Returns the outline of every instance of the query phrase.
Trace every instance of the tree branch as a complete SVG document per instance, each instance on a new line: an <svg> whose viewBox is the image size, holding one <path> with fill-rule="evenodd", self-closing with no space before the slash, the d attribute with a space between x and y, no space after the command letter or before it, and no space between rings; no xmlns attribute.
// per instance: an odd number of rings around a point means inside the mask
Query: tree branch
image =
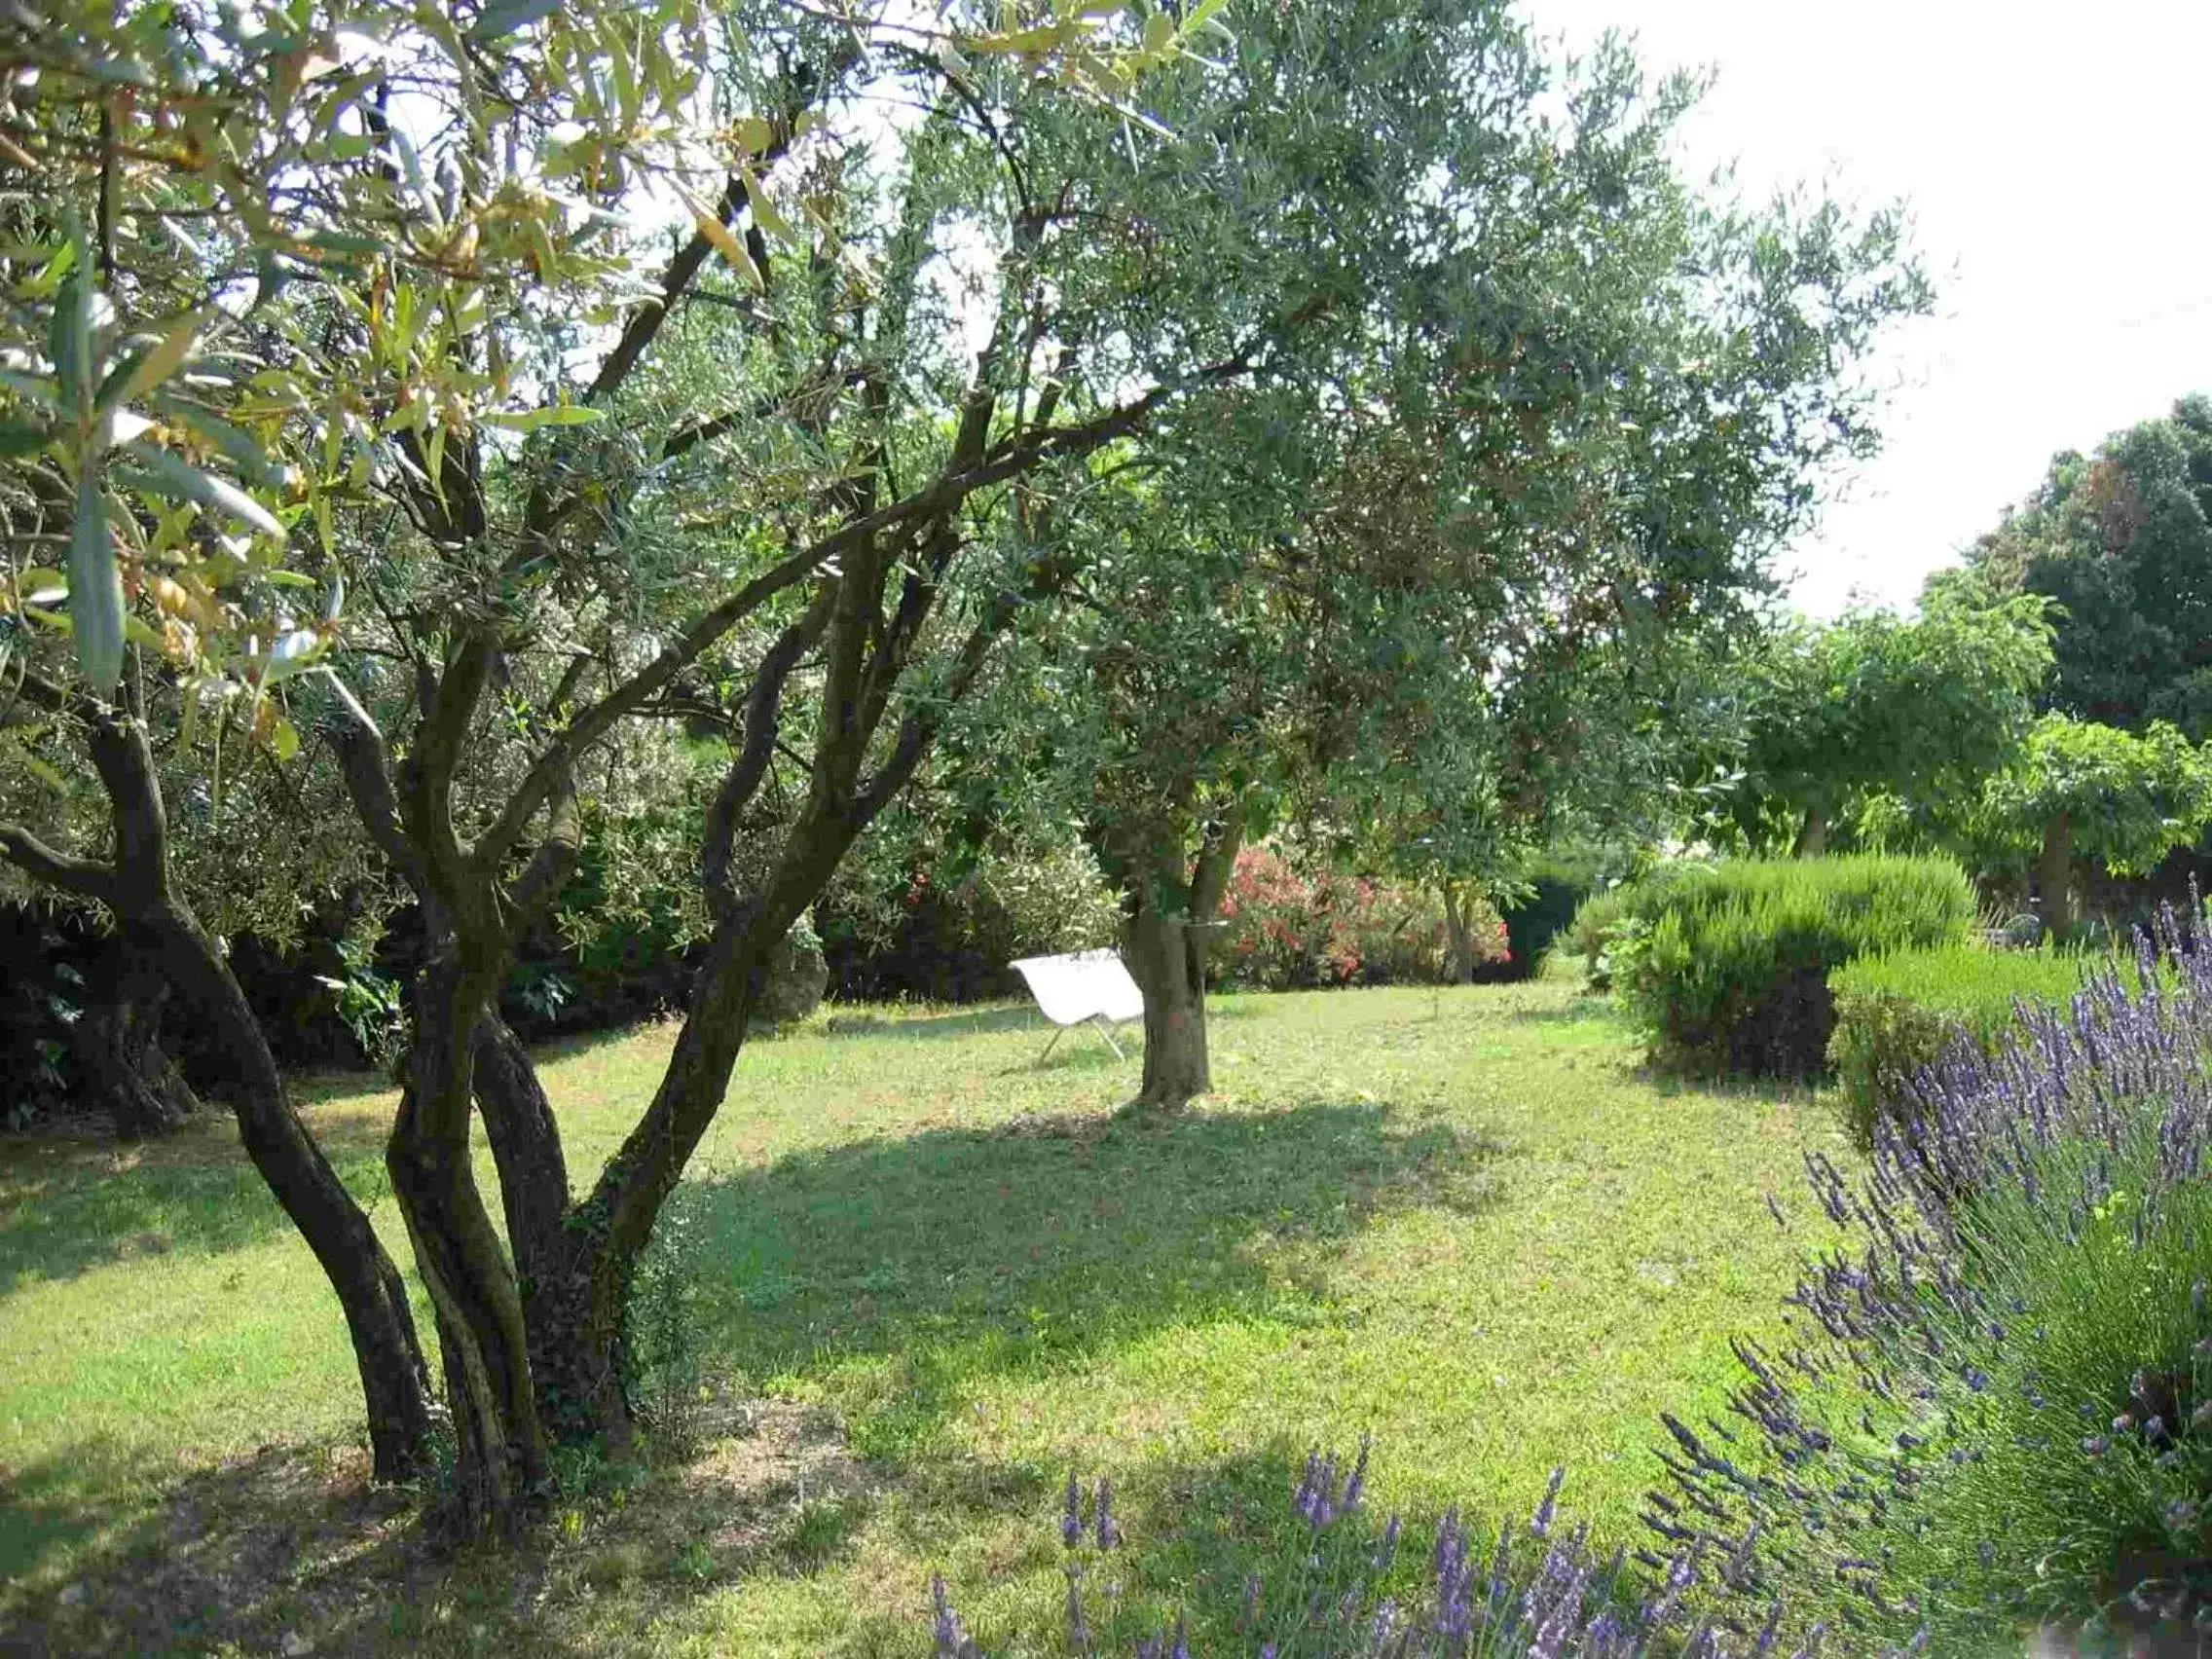
<svg viewBox="0 0 2212 1659"><path fill-rule="evenodd" d="M369 837L419 896L424 892L425 874L402 826L389 766L387 744L370 715L335 672L326 668L320 672L338 699L343 716L324 730L350 798Z"/></svg>
<svg viewBox="0 0 2212 1659"><path fill-rule="evenodd" d="M710 907L720 920L734 913L737 898L733 873L736 830L740 815L756 794L778 747L782 692L798 662L828 626L837 598L834 585L829 584L803 616L785 630L762 659L748 698L742 746L706 816L702 849L701 877Z"/></svg>
<svg viewBox="0 0 2212 1659"><path fill-rule="evenodd" d="M583 845L583 830L581 813L571 774L565 774L556 788L550 803L546 835L509 890L510 929L518 934L535 923L557 896L572 868Z"/></svg>
<svg viewBox="0 0 2212 1659"><path fill-rule="evenodd" d="M483 863L497 863L515 844L568 769L620 720L643 705L769 599L809 575L830 556L834 537L793 554L695 619L653 661L584 709L550 743L516 787L497 821L479 838L471 856Z"/></svg>
<svg viewBox="0 0 2212 1659"><path fill-rule="evenodd" d="M74 896L116 907L119 885L114 867L94 861L80 859L53 849L22 826L0 822L0 854L35 880Z"/></svg>

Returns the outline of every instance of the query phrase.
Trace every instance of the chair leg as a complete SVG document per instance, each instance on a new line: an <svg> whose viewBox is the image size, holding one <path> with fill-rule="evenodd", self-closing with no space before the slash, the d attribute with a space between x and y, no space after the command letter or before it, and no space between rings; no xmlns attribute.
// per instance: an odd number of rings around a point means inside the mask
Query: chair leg
<svg viewBox="0 0 2212 1659"><path fill-rule="evenodd" d="M1102 1015L1094 1016L1093 1022L1119 1061L1127 1057L1116 1039L1112 1025Z"/></svg>
<svg viewBox="0 0 2212 1659"><path fill-rule="evenodd" d="M1056 1027L1046 1049L1035 1064L1041 1065L1048 1059L1056 1044L1065 1033L1067 1027Z"/></svg>

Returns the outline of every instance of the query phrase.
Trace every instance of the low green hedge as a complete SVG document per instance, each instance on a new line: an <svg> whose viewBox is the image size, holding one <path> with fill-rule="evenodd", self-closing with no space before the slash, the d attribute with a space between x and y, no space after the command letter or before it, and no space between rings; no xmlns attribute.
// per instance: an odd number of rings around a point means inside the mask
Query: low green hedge
<svg viewBox="0 0 2212 1659"><path fill-rule="evenodd" d="M2103 959L2091 954L2037 950L1992 950L1962 943L1932 949L1894 952L1850 963L1830 977L1836 1020L1826 1055L1841 1089L1846 1123L1862 1147L1870 1146L1878 1119L1898 1112L1910 1080L1964 1041L1987 1054L2013 1025L2019 1005L2067 1003Z"/></svg>
<svg viewBox="0 0 2212 1659"><path fill-rule="evenodd" d="M1833 1017L1828 972L1863 956L1964 942L1975 917L1974 896L1964 870L1946 860L1843 856L1831 859L1733 861L1713 866L1674 866L1664 879L1641 881L1625 889L1606 945L1616 995L1651 1037L1656 1060L1703 1074L1812 1078L1824 1072Z"/></svg>

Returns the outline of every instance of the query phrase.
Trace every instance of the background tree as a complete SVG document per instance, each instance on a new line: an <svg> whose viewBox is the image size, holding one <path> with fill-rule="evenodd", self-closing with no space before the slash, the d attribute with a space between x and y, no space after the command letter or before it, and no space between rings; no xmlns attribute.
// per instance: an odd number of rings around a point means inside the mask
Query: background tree
<svg viewBox="0 0 2212 1659"><path fill-rule="evenodd" d="M2043 706L2088 720L2134 730L2162 719L2198 740L2212 732L2212 401L2194 396L2179 400L2170 416L2113 434L2092 457L2067 451L2053 460L2043 485L1968 553L1968 564L1999 592L2040 595L2053 602L2055 665Z"/></svg>
<svg viewBox="0 0 2212 1659"><path fill-rule="evenodd" d="M1632 63L1613 56L1594 66L1571 131L1555 132L1508 96L1481 132L1447 126L1429 144L1453 155L1454 233L1417 255L1419 310L1344 310L1339 355L1265 400L1226 390L1204 399L1204 428L1161 427L1133 533L1071 518L1052 527L1063 540L1102 534L1114 548L1083 579L1091 604L1053 631L1064 721L1052 757L1077 783L1087 833L1123 892L1125 951L1147 1001L1148 1057L1140 1100L1172 1105L1206 1088L1202 997L1205 931L1239 841L1324 797L1351 824L1426 814L1453 857L1496 856L1545 822L1544 791L1578 754L1572 726L1551 719L1602 657L1624 662L1653 639L1725 617L1762 585L1760 556L1808 504L1807 479L1839 449L1866 442L1862 404L1833 375L1883 318L1920 296L1887 224L1855 233L1832 213L1753 224L1709 216L1681 195L1665 164L1665 135L1686 93L1671 85L1646 101ZM1412 71L1396 39L1361 42L1365 86ZM1512 177L1536 180L1508 214L1476 211ZM1495 30L1493 53L1520 50L1496 18L1458 25Z"/></svg>
<svg viewBox="0 0 2212 1659"><path fill-rule="evenodd" d="M2032 595L1993 603L1969 584L1933 584L1918 616L1908 619L1881 611L1861 611L1826 626L1786 621L1759 649L1725 667L1722 697L1739 707L1746 743L1728 808L1738 832L1755 847L1788 836L1802 856L1825 851L1832 828L1872 795L1896 796L1925 808L1976 795L1983 780L2006 764L2028 729L2037 693L2052 658L2044 600Z"/></svg>
<svg viewBox="0 0 2212 1659"><path fill-rule="evenodd" d="M2177 847L2193 844L2212 820L2212 761L2176 727L2157 721L2138 734L2051 713L2037 720L2014 762L1987 782L1967 830L1992 865L2034 861L2046 931L2063 942L2076 927L2074 877L2079 860L2086 857L2116 874L2147 874Z"/></svg>

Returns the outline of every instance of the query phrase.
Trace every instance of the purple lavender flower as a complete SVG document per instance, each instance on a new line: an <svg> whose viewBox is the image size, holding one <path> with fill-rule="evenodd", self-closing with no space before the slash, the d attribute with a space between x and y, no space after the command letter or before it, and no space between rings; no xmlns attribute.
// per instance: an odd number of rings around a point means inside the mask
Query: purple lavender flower
<svg viewBox="0 0 2212 1659"><path fill-rule="evenodd" d="M1355 1464L1345 1486L1339 1507L1340 1514L1350 1514L1358 1509L1364 1491L1367 1470L1372 1445L1372 1434L1363 1436Z"/></svg>
<svg viewBox="0 0 2212 1659"><path fill-rule="evenodd" d="M1530 1522L1530 1530L1535 1537L1540 1539L1549 1537L1555 1515L1556 1503L1565 1479L1565 1467L1555 1467L1551 1473L1545 1493Z"/></svg>
<svg viewBox="0 0 2212 1659"><path fill-rule="evenodd" d="M946 1587L939 1574L932 1579L935 1649L936 1659L976 1659L977 1649L969 1638L950 1604Z"/></svg>
<svg viewBox="0 0 2212 1659"><path fill-rule="evenodd" d="M1394 1561L1401 1534L1401 1518L1394 1510L1388 1518L1379 1548L1371 1563L1373 1570L1379 1578L1387 1574Z"/></svg>
<svg viewBox="0 0 2212 1659"><path fill-rule="evenodd" d="M1071 1551L1083 1542L1085 1531L1082 1516L1082 1494L1077 1477L1071 1469L1064 1493L1061 1533L1064 1546Z"/></svg>
<svg viewBox="0 0 2212 1659"><path fill-rule="evenodd" d="M1110 1477L1101 1476L1097 1486L1094 1505L1095 1532L1098 1548L1104 1552L1118 1548L1123 1541L1123 1534L1112 1512L1112 1490Z"/></svg>

